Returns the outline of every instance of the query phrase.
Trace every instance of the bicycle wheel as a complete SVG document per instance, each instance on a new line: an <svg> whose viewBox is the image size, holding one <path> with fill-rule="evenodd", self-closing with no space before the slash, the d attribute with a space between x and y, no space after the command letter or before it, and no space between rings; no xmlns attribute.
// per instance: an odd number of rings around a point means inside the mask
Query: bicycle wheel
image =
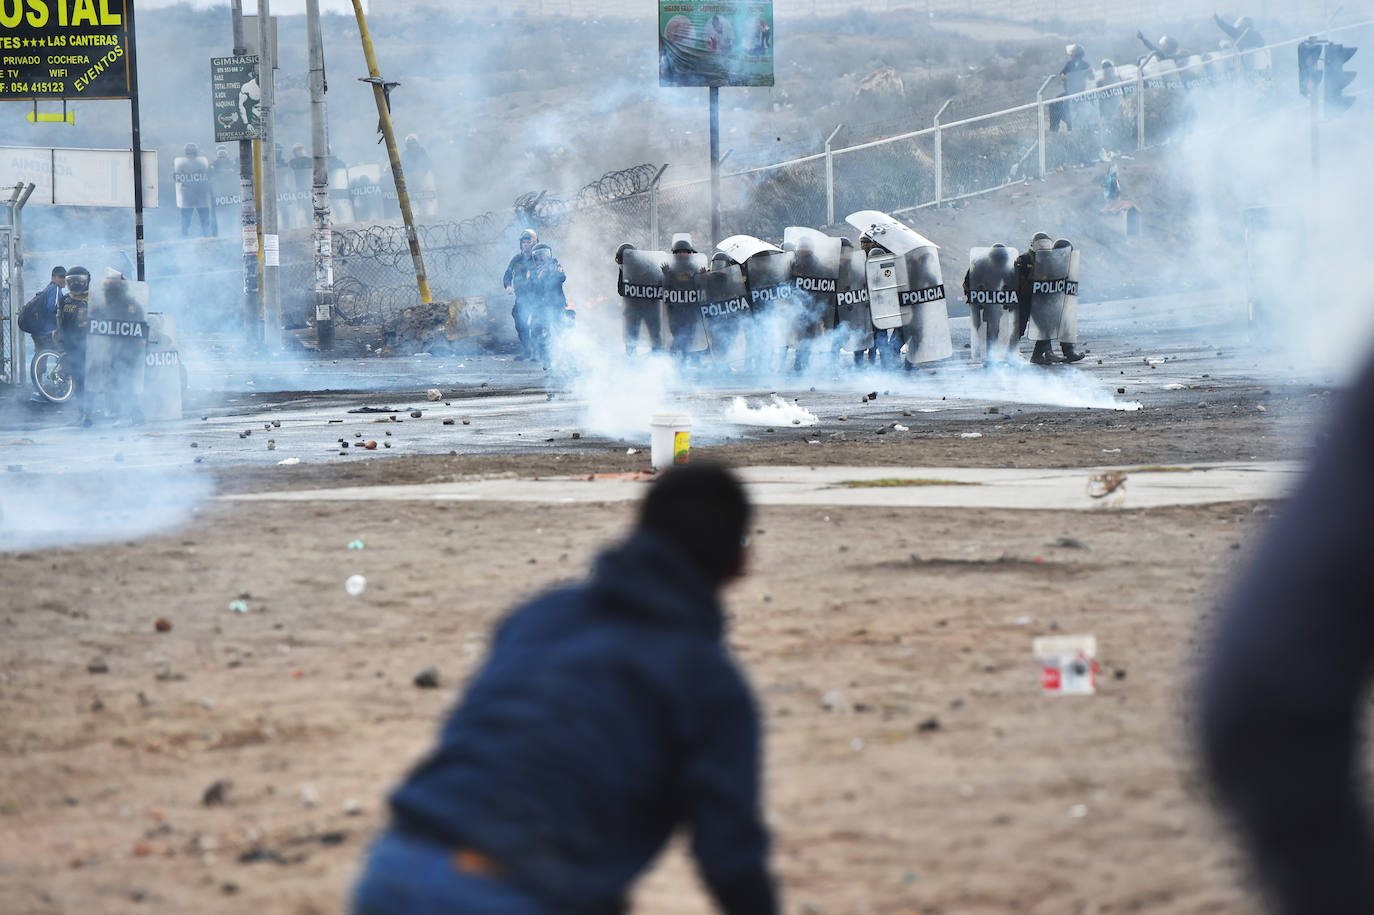
<svg viewBox="0 0 1374 915"><path fill-rule="evenodd" d="M44 398L55 403L62 403L70 399L74 392L74 382L71 376L63 370L61 354L50 350L43 350L35 353L30 366L30 377L35 387Z"/></svg>

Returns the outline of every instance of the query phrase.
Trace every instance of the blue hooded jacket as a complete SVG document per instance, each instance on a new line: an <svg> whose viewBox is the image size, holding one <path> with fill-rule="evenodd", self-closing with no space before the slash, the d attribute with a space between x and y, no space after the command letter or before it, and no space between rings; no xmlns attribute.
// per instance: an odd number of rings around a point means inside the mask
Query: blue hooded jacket
<svg viewBox="0 0 1374 915"><path fill-rule="evenodd" d="M601 556L589 583L545 595L514 613L497 631L489 658L442 731L438 747L390 798L397 828L448 846L470 846L500 862L507 881L561 914L623 912L626 888L656 856L679 824L693 830L693 852L705 882L725 912L770 915L777 907L766 866L768 838L759 816L760 734L753 697L722 642L723 618L714 590L683 552L658 536L641 532Z"/></svg>

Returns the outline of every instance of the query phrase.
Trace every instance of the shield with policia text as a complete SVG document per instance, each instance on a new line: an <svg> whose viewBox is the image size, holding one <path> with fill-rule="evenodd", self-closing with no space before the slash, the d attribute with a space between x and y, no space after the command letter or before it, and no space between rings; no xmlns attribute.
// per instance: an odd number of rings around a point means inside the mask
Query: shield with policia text
<svg viewBox="0 0 1374 915"><path fill-rule="evenodd" d="M684 256L669 252L663 269L664 303L669 331L672 339L671 348L679 352L698 352L708 349L708 342L702 320L700 307L704 299L704 292L697 281L698 276L707 265L705 254L693 253Z"/></svg>
<svg viewBox="0 0 1374 915"><path fill-rule="evenodd" d="M1032 272L1030 312L1026 333L1027 340L1038 341L1055 339L1061 328L1073 252L1069 247L1059 248L1045 248L1035 251Z"/></svg>
<svg viewBox="0 0 1374 915"><path fill-rule="evenodd" d="M128 280L111 269L100 281L93 278L89 296L86 356L86 389L88 393L107 393L134 398L142 393L149 328L147 317L149 287L147 283Z"/></svg>
<svg viewBox="0 0 1374 915"><path fill-rule="evenodd" d="M664 288L662 265L668 261L669 255L663 251L648 251L637 249L626 249L622 256L622 269L624 284L621 291L623 304L626 313L650 318L649 327L662 327ZM650 341L653 346L663 345L663 340Z"/></svg>
<svg viewBox="0 0 1374 915"><path fill-rule="evenodd" d="M1017 342L1017 281L1014 264L1017 252L1007 245L971 248L966 297L970 311L971 357L986 363L1007 361Z"/></svg>
<svg viewBox="0 0 1374 915"><path fill-rule="evenodd" d="M874 332L869 305L869 294L866 271L866 258L862 250L855 248L843 248L837 285L837 330L840 347L851 352L860 352L872 348L874 344Z"/></svg>
<svg viewBox="0 0 1374 915"><path fill-rule="evenodd" d="M750 313L748 290L741 265L731 263L720 265L697 278L704 291L705 300L701 306L701 312L711 351L717 360L725 359Z"/></svg>
<svg viewBox="0 0 1374 915"><path fill-rule="evenodd" d="M824 330L832 330L836 324L836 299L841 251L840 239L810 228L792 226L784 229L784 242L793 245L793 279L804 313L804 322L813 325L818 321Z"/></svg>
<svg viewBox="0 0 1374 915"><path fill-rule="evenodd" d="M861 211L847 216L846 221L888 252L871 252L867 265L871 308L874 326L879 329L903 327L907 338L906 361L915 364L946 359L953 353L937 246L918 232L880 211Z"/></svg>

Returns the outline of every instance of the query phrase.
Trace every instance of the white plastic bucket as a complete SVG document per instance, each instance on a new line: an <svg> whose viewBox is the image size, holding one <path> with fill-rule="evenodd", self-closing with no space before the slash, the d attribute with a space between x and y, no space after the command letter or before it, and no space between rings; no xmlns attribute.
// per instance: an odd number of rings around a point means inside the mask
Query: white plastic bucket
<svg viewBox="0 0 1374 915"><path fill-rule="evenodd" d="M676 464L686 464L689 459L691 419L690 415L679 413L660 413L650 415L651 443L651 465L654 470L660 470Z"/></svg>
<svg viewBox="0 0 1374 915"><path fill-rule="evenodd" d="M1046 694L1063 695L1090 695L1095 693L1095 677L1100 668L1096 660L1097 644L1094 636L1059 636L1034 638L1032 647L1033 653L1041 669L1041 687Z"/></svg>

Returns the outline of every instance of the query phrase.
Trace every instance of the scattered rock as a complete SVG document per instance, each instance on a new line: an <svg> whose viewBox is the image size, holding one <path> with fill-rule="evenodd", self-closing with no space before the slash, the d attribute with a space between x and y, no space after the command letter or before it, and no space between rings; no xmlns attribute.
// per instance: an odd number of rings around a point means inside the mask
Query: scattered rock
<svg viewBox="0 0 1374 915"><path fill-rule="evenodd" d="M452 418L446 418L442 420L442 425L449 426L455 425L455 420Z"/></svg>
<svg viewBox="0 0 1374 915"><path fill-rule="evenodd" d="M462 424L465 425L470 425L471 423L470 419L461 419Z"/></svg>
<svg viewBox="0 0 1374 915"><path fill-rule="evenodd" d="M1060 548L1089 550L1090 548L1084 542L1071 537L1059 537L1049 546Z"/></svg>
<svg viewBox="0 0 1374 915"><path fill-rule="evenodd" d="M368 440L363 446L365 450L376 450L378 446L377 440Z"/></svg>
<svg viewBox="0 0 1374 915"><path fill-rule="evenodd" d="M89 674L105 674L109 672L108 662L102 657L96 657L88 663L87 668Z"/></svg>
<svg viewBox="0 0 1374 915"><path fill-rule="evenodd" d="M319 802L318 792L314 786L307 784L301 788L299 796L300 801L303 807L308 808L313 808L317 806Z"/></svg>
<svg viewBox="0 0 1374 915"><path fill-rule="evenodd" d="M434 402L440 401L442 398L442 393L439 389L433 388L427 389L427 397L429 401Z"/></svg>
<svg viewBox="0 0 1374 915"><path fill-rule="evenodd" d="M581 432L573 432L570 436L572 440L580 440L581 436Z"/></svg>
<svg viewBox="0 0 1374 915"><path fill-rule="evenodd" d="M830 690L823 694L820 702L821 708L827 711L840 711L844 710L848 707L844 693L839 690Z"/></svg>
<svg viewBox="0 0 1374 915"><path fill-rule="evenodd" d="M1120 394L1125 394L1127 390L1123 387L1118 387L1117 389L1117 393Z"/></svg>
<svg viewBox="0 0 1374 915"><path fill-rule="evenodd" d="M1118 680L1118 681L1126 679L1127 673L1126 669L1122 668L1117 668L1114 672L1114 679Z"/></svg>
<svg viewBox="0 0 1374 915"><path fill-rule="evenodd" d="M937 717L932 716L920 722L917 726L917 731L923 733L928 733L940 730L941 724Z"/></svg>
<svg viewBox="0 0 1374 915"><path fill-rule="evenodd" d="M238 861L241 863L252 863L264 861L280 864L288 863L278 852L270 849L254 848L240 854Z"/></svg>
<svg viewBox="0 0 1374 915"><path fill-rule="evenodd" d="M419 688L426 689L437 688L440 684L439 672L435 666L426 666L416 673L413 679L414 685Z"/></svg>
<svg viewBox="0 0 1374 915"><path fill-rule="evenodd" d="M364 811L363 805L355 799L350 798L343 801L341 808L344 815L353 816L361 815Z"/></svg>
<svg viewBox="0 0 1374 915"><path fill-rule="evenodd" d="M409 414L410 417L414 419L418 419L422 417L422 411L418 410L412 410Z"/></svg>
<svg viewBox="0 0 1374 915"><path fill-rule="evenodd" d="M207 807L225 805L228 801L228 793L232 786L232 780L218 779L205 789L202 795L202 804Z"/></svg>
<svg viewBox="0 0 1374 915"><path fill-rule="evenodd" d="M155 622L154 627L156 632L164 633L170 631L173 627L171 621L164 617L159 617Z"/></svg>

